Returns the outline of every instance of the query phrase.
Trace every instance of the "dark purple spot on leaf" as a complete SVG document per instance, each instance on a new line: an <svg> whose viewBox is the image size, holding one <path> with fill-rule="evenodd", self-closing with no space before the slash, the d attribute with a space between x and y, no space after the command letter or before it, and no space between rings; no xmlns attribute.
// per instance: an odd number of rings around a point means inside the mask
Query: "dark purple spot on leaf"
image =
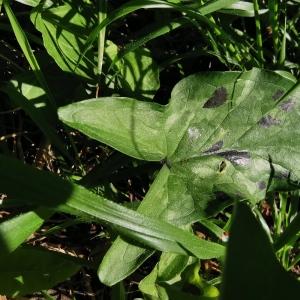
<svg viewBox="0 0 300 300"><path fill-rule="evenodd" d="M221 152L216 155L223 157L227 160L236 165L245 166L249 164L250 162L250 155L249 153L244 151L239 151L231 150L229 151Z"/></svg>
<svg viewBox="0 0 300 300"><path fill-rule="evenodd" d="M294 108L295 104L295 103L292 98L289 98L288 100L280 104L280 107L283 111L288 112L292 110Z"/></svg>
<svg viewBox="0 0 300 300"><path fill-rule="evenodd" d="M276 179L284 180L288 179L290 174L289 171L283 171L279 172L275 172L274 177Z"/></svg>
<svg viewBox="0 0 300 300"><path fill-rule="evenodd" d="M230 196L223 192L219 191L215 193L215 198L219 201L223 201L221 202L225 201L228 201L230 198Z"/></svg>
<svg viewBox="0 0 300 300"><path fill-rule="evenodd" d="M216 89L212 96L207 100L203 106L203 108L214 108L220 106L224 103L226 102L228 94L226 88L222 87L221 87L217 89Z"/></svg>
<svg viewBox="0 0 300 300"><path fill-rule="evenodd" d="M262 117L260 121L259 122L260 125L265 128L268 128L273 125L278 125L280 124L280 120L274 118L269 115Z"/></svg>
<svg viewBox="0 0 300 300"><path fill-rule="evenodd" d="M284 91L279 89L280 90L278 90L272 95L272 99L275 101L279 99L283 96L285 92Z"/></svg>
<svg viewBox="0 0 300 300"><path fill-rule="evenodd" d="M204 151L204 153L210 153L215 152L221 149L223 145L223 141L221 140L217 142L211 146L208 150Z"/></svg>
<svg viewBox="0 0 300 300"><path fill-rule="evenodd" d="M257 185L260 191L261 190L267 189L266 188L266 183L262 181L259 181L257 184Z"/></svg>

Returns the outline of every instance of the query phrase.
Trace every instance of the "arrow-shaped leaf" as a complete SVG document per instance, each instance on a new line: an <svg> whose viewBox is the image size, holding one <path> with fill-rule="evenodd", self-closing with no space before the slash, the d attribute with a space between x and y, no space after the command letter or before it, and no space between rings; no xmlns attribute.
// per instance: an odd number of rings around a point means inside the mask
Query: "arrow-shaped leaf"
<svg viewBox="0 0 300 300"><path fill-rule="evenodd" d="M254 203L264 198L267 191L279 189L291 189L300 177L299 162L300 156L297 151L300 140L297 130L300 88L293 80L274 72L253 69L247 72L214 72L197 74L186 78L177 84L172 93L170 103L166 106L144 103L137 100L111 97L84 101L60 109L59 114L61 119L69 125L100 141L105 143L129 155L146 160L165 160L171 171L166 184L167 194L167 208L160 218L179 225L193 222L203 216L213 214L232 202L233 198L250 200ZM109 117L107 110L109 106L111 111Z"/></svg>

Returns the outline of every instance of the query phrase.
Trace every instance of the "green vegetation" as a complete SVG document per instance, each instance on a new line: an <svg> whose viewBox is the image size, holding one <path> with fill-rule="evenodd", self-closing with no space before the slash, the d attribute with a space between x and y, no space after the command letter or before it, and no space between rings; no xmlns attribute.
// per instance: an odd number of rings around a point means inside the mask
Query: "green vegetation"
<svg viewBox="0 0 300 300"><path fill-rule="evenodd" d="M300 130L299 123L300 101L300 52L299 48L300 8L299 1L171 0L92 1L88 0L57 1L43 0L2 0L0 4L0 30L3 37L0 42L1 85L0 138L0 265L0 296L51 299L80 299L223 300L258 299L267 300L296 299L300 292L300 219L299 206L300 174Z"/></svg>

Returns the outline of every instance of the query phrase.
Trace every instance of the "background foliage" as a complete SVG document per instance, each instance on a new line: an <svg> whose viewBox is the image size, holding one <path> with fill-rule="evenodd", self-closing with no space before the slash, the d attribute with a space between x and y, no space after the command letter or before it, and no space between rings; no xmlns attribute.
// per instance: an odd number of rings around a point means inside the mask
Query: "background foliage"
<svg viewBox="0 0 300 300"><path fill-rule="evenodd" d="M299 197L300 158L299 153L299 47L300 9L298 0L241 1L231 0L153 0L110 1L69 0L65 1L37 0L0 1L0 68L1 72L0 161L1 222L0 227L0 296L57 299L64 297L68 299L231 299L294 299L299 293L299 234L300 230Z"/></svg>

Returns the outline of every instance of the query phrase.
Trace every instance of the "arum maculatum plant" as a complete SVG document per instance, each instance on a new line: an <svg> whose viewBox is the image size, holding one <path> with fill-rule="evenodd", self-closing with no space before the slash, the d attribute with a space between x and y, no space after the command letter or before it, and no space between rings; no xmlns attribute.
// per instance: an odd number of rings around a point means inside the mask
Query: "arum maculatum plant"
<svg viewBox="0 0 300 300"><path fill-rule="evenodd" d="M4 283L0 282L0 292L9 295L18 295L48 288L75 273L88 263L81 260L22 245L23 241L56 211L69 213L93 221L112 225L120 234L104 257L98 269L99 278L105 284L111 286L117 284L133 272L157 250L164 252L153 271L141 281L139 287L147 299L284 299L294 299L300 292L300 284L278 262L272 245L262 226L252 212L257 204L271 192L295 190L299 188L300 172L299 135L300 88L296 80L286 73L255 69L245 72L208 72L192 75L179 82L173 90L169 104L165 105L121 97L111 97L90 99L59 108L59 118L66 124L101 142L137 159L161 163L162 167L142 202L135 211L97 195L77 184L63 180L52 174L37 170L5 156L0 156L1 174L0 189L16 202L39 207L32 211L18 216L0 225L2 252L1 257L1 276L6 278ZM224 244L198 238L192 232L192 225L198 222L209 225L209 219L235 203L235 207L231 222L227 251L224 259ZM211 259L218 258L224 266L221 289L214 286L221 281L207 282L199 274L199 259ZM300 228L297 216L275 248L279 250ZM37 260L44 262L44 272L32 267ZM60 261L64 272L58 272L53 255ZM17 257L18 262L11 273L10 265ZM213 230L220 239L223 231ZM16 225L23 230L14 231Z"/></svg>
<svg viewBox="0 0 300 300"><path fill-rule="evenodd" d="M300 88L294 79L286 74L253 69L247 72L208 72L189 76L178 83L173 90L169 104L165 106L150 102L144 102L129 98L115 97L91 99L60 108L59 117L66 124L130 156L143 160L163 162L163 167L137 211L152 218L156 218L189 230L191 224L216 214L234 202L247 202L248 206L237 208L235 224L237 232L245 226L244 234L251 242L249 248L263 247L270 255L263 263L271 278L278 276L288 277L273 258L271 247L261 232L261 240L246 231L249 224L238 215L245 214L245 218L254 223L250 208L266 197L267 192L297 189L300 176L300 158L298 148L300 144L299 132L299 104ZM100 280L109 285L117 283L136 269L154 252L130 243L119 237L107 253L102 262L98 271ZM235 265L236 271L231 270L231 250L236 252L240 246L232 241L229 248L224 283L224 299L237 299L227 286L233 284L231 276L237 276L239 266ZM254 260L261 253L249 249L250 253L244 260ZM260 299L274 299L279 295L269 292ZM300 286L290 277L287 281L299 291ZM265 282L263 274L254 274L260 278ZM242 224L236 224L238 219ZM186 258L185 265L189 264ZM277 272L272 271L273 266ZM270 260L270 265L265 261Z"/></svg>

